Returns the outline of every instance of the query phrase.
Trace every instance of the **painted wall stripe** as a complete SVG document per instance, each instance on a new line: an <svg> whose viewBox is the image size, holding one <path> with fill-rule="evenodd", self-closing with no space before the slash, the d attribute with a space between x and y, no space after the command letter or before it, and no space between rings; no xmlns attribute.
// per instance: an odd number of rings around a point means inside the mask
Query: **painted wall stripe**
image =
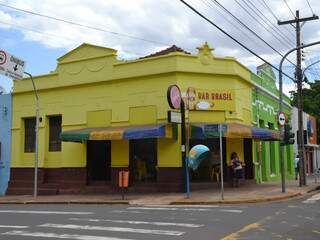
<svg viewBox="0 0 320 240"><path fill-rule="evenodd" d="M180 236L184 234L186 232L174 231L161 230L147 229L139 229L131 228L111 227L98 226L82 225L62 224L52 224L48 223L48 224L37 225L40 227L54 228L63 229L69 229L90 230L98 230L105 231L124 232L137 233L146 234L167 235L176 236Z"/></svg>
<svg viewBox="0 0 320 240"><path fill-rule="evenodd" d="M39 211L17 210L0 210L0 213L10 213L27 214L50 214L73 215L89 215L94 213L92 212L72 212L54 211Z"/></svg>
<svg viewBox="0 0 320 240"><path fill-rule="evenodd" d="M8 232L2 233L2 235L19 236L34 237L40 237L45 239L49 238L64 239L85 240L134 240L132 239L116 238L112 237L96 236L86 235L66 234L47 233L41 232L36 232L18 231L12 231Z"/></svg>
<svg viewBox="0 0 320 240"><path fill-rule="evenodd" d="M108 222L115 223L134 224L138 225L141 224L149 225L164 226L174 226L192 228L197 228L205 226L202 224L181 223L163 222L154 222L140 221L122 220L101 219L83 218L69 218L69 220L74 221L80 221L99 222Z"/></svg>

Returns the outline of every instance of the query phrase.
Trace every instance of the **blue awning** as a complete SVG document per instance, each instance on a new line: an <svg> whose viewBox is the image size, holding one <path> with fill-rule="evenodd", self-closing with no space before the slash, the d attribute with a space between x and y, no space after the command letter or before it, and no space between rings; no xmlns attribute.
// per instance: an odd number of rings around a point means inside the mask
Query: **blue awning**
<svg viewBox="0 0 320 240"><path fill-rule="evenodd" d="M177 138L177 125L165 123L163 124L146 125L126 126L109 127L101 128L87 128L75 130L66 131L62 132L61 137L62 141L75 142L84 142L88 140L128 140L132 139L155 138Z"/></svg>
<svg viewBox="0 0 320 240"><path fill-rule="evenodd" d="M191 124L191 138L195 139L218 138L220 134L219 131L219 124L222 128L222 137L231 138L249 138L261 140L280 140L280 132L272 130L260 128L253 127L246 125L236 123L222 124L200 123Z"/></svg>

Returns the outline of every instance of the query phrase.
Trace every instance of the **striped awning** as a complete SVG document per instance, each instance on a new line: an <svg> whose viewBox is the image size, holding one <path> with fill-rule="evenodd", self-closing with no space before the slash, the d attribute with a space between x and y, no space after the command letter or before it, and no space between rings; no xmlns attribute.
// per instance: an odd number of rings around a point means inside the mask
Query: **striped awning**
<svg viewBox="0 0 320 240"><path fill-rule="evenodd" d="M149 125L127 126L116 127L94 128L87 128L75 130L66 131L62 132L61 137L61 141L72 142L83 142L89 140L126 140L133 139L156 138L176 138L177 134L177 127L172 124L155 124L153 125Z"/></svg>
<svg viewBox="0 0 320 240"><path fill-rule="evenodd" d="M280 140L280 132L272 130L260 128L253 127L245 125L233 123L225 124L221 124L199 123L196 124L191 124L191 138L195 139L218 138L220 133L219 132L219 125L221 125L222 131L222 137L231 138L248 138L264 140Z"/></svg>

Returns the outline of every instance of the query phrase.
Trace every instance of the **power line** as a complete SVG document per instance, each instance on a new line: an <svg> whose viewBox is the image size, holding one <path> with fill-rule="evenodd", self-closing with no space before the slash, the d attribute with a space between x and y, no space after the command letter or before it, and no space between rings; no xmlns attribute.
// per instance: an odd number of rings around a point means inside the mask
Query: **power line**
<svg viewBox="0 0 320 240"><path fill-rule="evenodd" d="M62 39L79 44L79 41L62 36L50 33L44 32L38 30L32 29L19 25L11 23L7 23L7 22L0 21L1 24L7 25L12 27L16 29L20 29L31 32L35 32L35 33L50 37L51 38L57 38ZM142 56L145 54L130 51L121 49L121 51L126 53L133 54L137 56Z"/></svg>
<svg viewBox="0 0 320 240"><path fill-rule="evenodd" d="M315 15L313 10L308 0L306 0L309 7L312 13L312 15Z"/></svg>
<svg viewBox="0 0 320 240"><path fill-rule="evenodd" d="M224 30L197 10L189 4L183 0L180 0L180 1L195 13L212 25L227 36L237 43L242 47L255 56L261 60L266 63L279 72L280 72L280 69L269 62L249 48L245 45L236 39L231 35ZM294 81L296 80L294 79L285 73L282 74L286 76L290 79Z"/></svg>
<svg viewBox="0 0 320 240"><path fill-rule="evenodd" d="M210 8L212 8L212 10L216 10L215 13L218 12L220 16L224 18L230 25L234 27L234 29L243 35L244 35L253 42L257 44L261 49L265 47L261 42L257 42L257 38L256 40L252 35L250 35L245 31L241 31L238 26L234 24L235 23L228 19L229 15L225 16L224 12L214 4L209 0L201 0L204 4Z"/></svg>
<svg viewBox="0 0 320 240"><path fill-rule="evenodd" d="M171 45L171 44L153 40L151 40L130 35L113 31L111 31L104 29L96 27L78 23L73 22L69 20L64 19L51 16L42 14L36 12L30 11L23 9L11 6L1 3L0 2L0 6L1 6L12 9L18 11L45 18L61 22L76 26L82 27L90 29L107 33L115 35L132 39L142 41L151 43L159 45L163 45L167 46Z"/></svg>
<svg viewBox="0 0 320 240"><path fill-rule="evenodd" d="M285 3L287 7L290 11L294 18L296 18L296 17L289 5L286 0L283 0Z"/></svg>
<svg viewBox="0 0 320 240"><path fill-rule="evenodd" d="M268 46L282 57L284 56L276 49L265 40L261 37L254 31L250 28L243 22L227 9L218 1L216 0L212 0L210 1L216 4L216 5L222 9L236 20L239 24L245 28L255 36L263 42ZM291 63L293 64L292 61Z"/></svg>
<svg viewBox="0 0 320 240"><path fill-rule="evenodd" d="M260 1L260 4L266 8L276 20L278 22L281 20L278 18L270 7L265 0L260 0L262 1L262 5ZM295 36L295 34L290 31L287 27L287 25L285 28L287 32L293 36L294 38Z"/></svg>
<svg viewBox="0 0 320 240"><path fill-rule="evenodd" d="M225 20L238 31L242 34L243 34L248 37L248 38L254 42L260 46L258 47L264 47L255 41L257 40L255 39L246 32L241 31L238 26L235 25L232 21L227 18L226 19L221 9L217 7L215 6L217 5L212 4L210 0L201 0L204 4L210 8L217 10L221 17L225 18L223 19Z"/></svg>
<svg viewBox="0 0 320 240"><path fill-rule="evenodd" d="M27 31L33 32L43 35L55 38L58 38L70 41L77 43L79 42L77 41L69 38L54 34L41 32L42 31L32 29L19 25L15 24L17 23L12 24L14 23L9 23L1 21L0 22L0 23L5 25L10 26L17 29L21 29Z"/></svg>
<svg viewBox="0 0 320 240"><path fill-rule="evenodd" d="M247 3L246 1L242 0L256 15L272 29L273 29L274 32L280 34L284 40L285 39L289 44L294 44L294 43L293 39L290 38L281 31L278 27L278 26L271 22L265 15L262 11L253 4L251 0L246 0L249 2ZM250 4L251 6L248 5Z"/></svg>
<svg viewBox="0 0 320 240"><path fill-rule="evenodd" d="M283 41L284 40L278 38L278 36L273 33L274 32L269 31L269 29L264 26L266 25L264 25L259 21L258 21L256 17L252 15L250 11L249 11L241 4L236 0L234 0L248 15L252 18L260 25L266 30L270 33L282 44L286 45L288 48L292 48L292 46L288 45L287 44L287 43Z"/></svg>

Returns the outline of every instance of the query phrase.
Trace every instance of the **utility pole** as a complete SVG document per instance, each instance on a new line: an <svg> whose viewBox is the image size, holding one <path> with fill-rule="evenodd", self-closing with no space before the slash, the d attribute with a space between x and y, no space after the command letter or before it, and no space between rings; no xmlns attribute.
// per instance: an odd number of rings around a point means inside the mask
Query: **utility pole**
<svg viewBox="0 0 320 240"><path fill-rule="evenodd" d="M296 80L297 84L297 88L298 94L297 93L298 111L298 142L299 164L299 187L306 185L306 179L305 164L304 153L303 130L303 105L302 90L302 86L303 78L302 80L301 59L301 48L297 48L301 46L301 27L300 23L304 24L305 22L319 19L319 17L315 15L311 16L313 17L301 18L299 16L299 10L297 10L295 19L286 21L278 21L279 25L291 24L295 24L296 34L297 59L297 63L296 74L297 78Z"/></svg>

